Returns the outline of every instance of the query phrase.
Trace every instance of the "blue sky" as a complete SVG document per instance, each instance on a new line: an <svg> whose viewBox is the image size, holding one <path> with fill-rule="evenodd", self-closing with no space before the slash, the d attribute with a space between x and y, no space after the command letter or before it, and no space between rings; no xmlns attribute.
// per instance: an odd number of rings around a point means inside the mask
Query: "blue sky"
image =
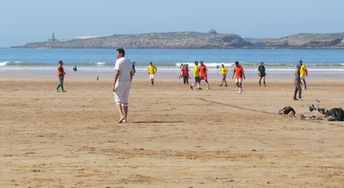
<svg viewBox="0 0 344 188"><path fill-rule="evenodd" d="M28 42L43 41L49 38L53 31L58 39L70 39L80 36L91 35L102 36L114 34L179 31L193 31L206 32L213 28L222 33L234 33L246 37L279 37L302 32L325 33L344 32L344 0L338 0L221 0L105 0L0 0L0 47L5 47L24 44Z"/></svg>

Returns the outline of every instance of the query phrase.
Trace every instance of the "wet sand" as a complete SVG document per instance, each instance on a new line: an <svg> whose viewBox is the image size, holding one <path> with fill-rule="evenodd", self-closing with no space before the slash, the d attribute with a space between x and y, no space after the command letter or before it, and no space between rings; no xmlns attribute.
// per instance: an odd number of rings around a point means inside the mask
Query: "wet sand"
<svg viewBox="0 0 344 188"><path fill-rule="evenodd" d="M308 79L309 89L304 92L304 101L292 101L293 79L276 79L268 80L268 87L259 87L256 79L245 79L243 94L238 94L231 79L227 88L218 86L220 80L210 79L211 90L192 91L179 80L168 78L157 78L155 87L151 87L146 77L135 78L130 95L129 124L117 124L118 115L113 103L112 84L112 77L103 77L97 82L94 76L66 76L65 93L55 93L56 78L45 76L0 76L0 103L1 107L0 122L0 187L163 187L344 187L344 122L330 122L323 120L300 120L276 114L283 106L292 106L300 113L307 112L309 104L315 103L315 99L321 100L321 107L344 107L344 79Z"/></svg>

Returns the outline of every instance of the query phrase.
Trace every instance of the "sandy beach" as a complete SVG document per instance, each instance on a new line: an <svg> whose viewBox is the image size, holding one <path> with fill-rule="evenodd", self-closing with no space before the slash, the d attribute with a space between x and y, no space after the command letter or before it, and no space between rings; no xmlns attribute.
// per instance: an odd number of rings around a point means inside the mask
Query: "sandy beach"
<svg viewBox="0 0 344 188"><path fill-rule="evenodd" d="M38 76L0 75L0 187L195 187L344 187L344 122L330 122L323 120L300 120L276 114L284 106L293 106L298 113L307 113L309 105L317 99L321 101L321 106L329 108L344 107L344 79L308 78L308 90L304 91L303 101L292 101L293 87L293 78L281 78L267 79L268 88L258 87L258 79L250 78L244 81L244 94L238 94L232 79L227 88L218 86L220 80L210 79L211 90L192 91L179 80L171 78L157 78L155 87L150 86L146 76L140 76L134 79L130 95L129 124L117 124L118 115L113 103L112 84L112 76L104 76L97 82L94 76L67 76L65 82L66 93L55 93L56 81L55 76Z"/></svg>

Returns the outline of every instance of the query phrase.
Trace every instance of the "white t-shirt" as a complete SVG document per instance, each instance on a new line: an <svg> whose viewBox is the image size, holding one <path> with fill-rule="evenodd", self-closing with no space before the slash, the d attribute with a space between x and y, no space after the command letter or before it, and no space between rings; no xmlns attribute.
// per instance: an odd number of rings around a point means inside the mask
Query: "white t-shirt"
<svg viewBox="0 0 344 188"><path fill-rule="evenodd" d="M119 80L117 81L130 81L130 72L133 72L132 64L131 64L130 60L124 57L122 57L116 60L115 68L115 72L117 70L119 70Z"/></svg>

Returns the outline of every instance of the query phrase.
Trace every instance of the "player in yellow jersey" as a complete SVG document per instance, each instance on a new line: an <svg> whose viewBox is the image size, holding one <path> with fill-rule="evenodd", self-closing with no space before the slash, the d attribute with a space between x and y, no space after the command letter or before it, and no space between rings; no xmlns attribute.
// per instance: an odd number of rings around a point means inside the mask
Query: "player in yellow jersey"
<svg viewBox="0 0 344 188"><path fill-rule="evenodd" d="M198 61L195 61L195 64L193 69L195 82L191 85L190 86L191 89L193 89L194 85L197 84L197 89L200 89L200 80L201 82L200 75L200 71L198 65Z"/></svg>
<svg viewBox="0 0 344 188"><path fill-rule="evenodd" d="M221 64L220 71L222 77L222 81L220 85L218 86L223 86L223 82L224 83L226 88L228 85L227 86L226 76L228 72L228 69L223 65L225 64Z"/></svg>
<svg viewBox="0 0 344 188"><path fill-rule="evenodd" d="M157 67L155 65L154 66L152 62L150 62L147 68L148 73L150 77L152 87L153 85L154 87L154 82L155 74L157 71Z"/></svg>
<svg viewBox="0 0 344 188"><path fill-rule="evenodd" d="M300 67L300 78L303 82L304 86L305 91L307 88L305 77L308 76L308 71L305 64L303 64L302 60L299 61Z"/></svg>

